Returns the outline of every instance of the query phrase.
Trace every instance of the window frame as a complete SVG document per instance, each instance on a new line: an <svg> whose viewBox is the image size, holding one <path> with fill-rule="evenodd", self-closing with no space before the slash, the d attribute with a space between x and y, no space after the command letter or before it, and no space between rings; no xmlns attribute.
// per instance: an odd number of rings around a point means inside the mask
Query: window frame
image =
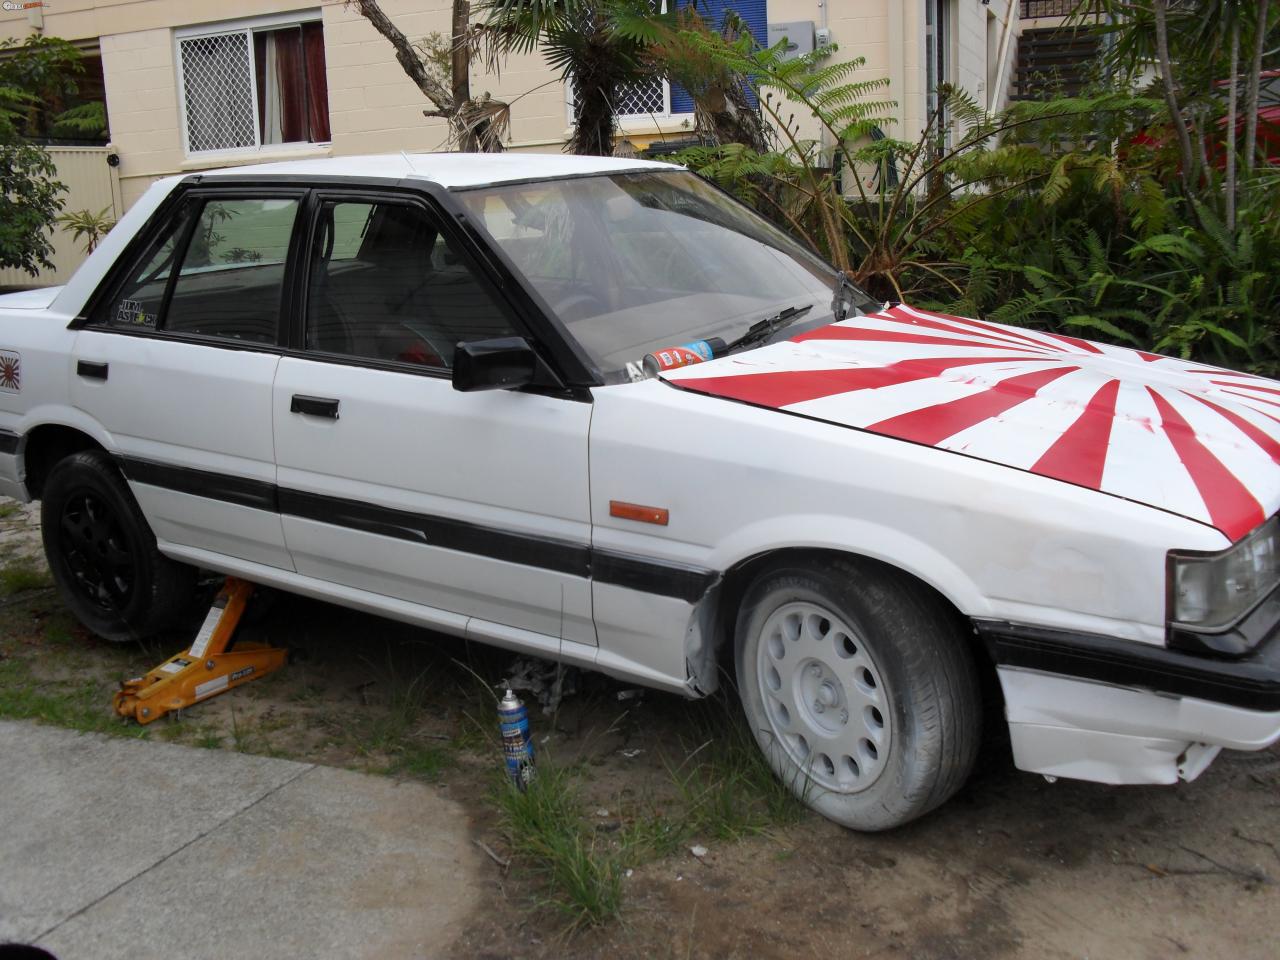
<svg viewBox="0 0 1280 960"><path fill-rule="evenodd" d="M484 286L512 329L512 335L522 337L538 350L539 339L493 277L491 269L474 254L465 234L456 228L452 217L432 198L412 189L381 188L374 186L318 186L311 191L303 213L306 220L306 232L298 251L295 282L295 308L283 342L288 355L316 361L452 380L452 368L315 350L305 346L314 249L320 224L321 207L328 202L343 202L393 204L415 208L427 218L476 280Z"/></svg>
<svg viewBox="0 0 1280 960"><path fill-rule="evenodd" d="M82 315L72 326L120 335L159 339L254 352L275 353L281 350L296 299L296 278L300 238L307 215L308 189L285 184L254 186L244 184L179 187L156 212L147 226L136 235L127 250L91 297ZM106 314L116 292L141 267L153 241L165 232L182 213L188 201L206 204L211 200L250 200L255 199L293 199L298 203L285 260L275 341L259 343L227 337L168 330L163 327L181 271L180 260L166 283L155 327L123 326L112 323ZM189 220L182 230L181 247L184 260L199 215Z"/></svg>
<svg viewBox="0 0 1280 960"><path fill-rule="evenodd" d="M663 111L631 114L615 113L613 118L619 127L618 134L646 134L650 132L641 128L644 122L657 122L660 126L665 122L693 120L695 113L672 113L672 86L668 78L662 77L661 81L663 93ZM564 83L565 99L566 123L571 130L574 124L575 80L570 74ZM658 12L664 14L668 11L669 0L657 0Z"/></svg>
<svg viewBox="0 0 1280 960"><path fill-rule="evenodd" d="M252 124L255 142L253 146L199 150L191 150L186 101L185 66L182 51L182 41L208 37L241 34L246 36L251 64L253 63L255 33L319 22L323 25L322 9L312 8L302 11L241 19L213 24L196 25L174 29L171 37L175 67L180 131L184 156L189 159L226 158L256 156L265 150L278 151L303 150L333 142L304 140L278 144L262 144L261 140L256 69L251 69L249 79L253 117Z"/></svg>
<svg viewBox="0 0 1280 960"><path fill-rule="evenodd" d="M161 337L200 345L308 358L312 356L295 345L302 323L299 305L305 291L307 265L303 261L311 241L309 230L314 214L314 195L338 193L384 197L390 195L408 196L424 204L449 236L457 241L457 252L488 282L533 347L565 383L564 397L590 403L590 388L604 383L589 357L501 249L492 245L470 219L468 210L453 196L457 192L432 181L368 175L254 174L252 167L208 179L202 174L189 174L161 201L101 277L74 317L67 324L68 331L88 328L120 336ZM285 298L281 308L281 325L276 346L161 333L144 327L115 327L95 321L108 295L112 294L186 199L199 190L250 197L255 191L275 196L305 193L301 216L297 219L286 268ZM596 171L550 178L539 177L513 183L600 176Z"/></svg>
<svg viewBox="0 0 1280 960"><path fill-rule="evenodd" d="M694 114L672 114L672 90L670 80L662 78L664 110L660 112L638 113L630 114L614 113L614 120L619 126L619 133L638 132L639 125L645 122L660 122L692 118ZM575 87L573 78L569 77L565 84L565 95L566 123L571 129L574 122L574 109Z"/></svg>

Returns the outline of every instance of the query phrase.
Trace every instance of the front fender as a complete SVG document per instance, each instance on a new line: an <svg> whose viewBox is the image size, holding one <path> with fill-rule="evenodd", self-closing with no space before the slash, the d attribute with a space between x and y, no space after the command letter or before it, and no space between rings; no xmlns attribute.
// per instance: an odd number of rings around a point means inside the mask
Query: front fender
<svg viewBox="0 0 1280 960"><path fill-rule="evenodd" d="M768 517L735 530L716 545L710 558L713 569L728 571L757 556L785 549L819 549L855 554L880 561L911 574L932 587L968 616L984 616L990 613L991 605L979 587L965 571L932 546L906 533L902 529L851 516L819 513Z"/></svg>

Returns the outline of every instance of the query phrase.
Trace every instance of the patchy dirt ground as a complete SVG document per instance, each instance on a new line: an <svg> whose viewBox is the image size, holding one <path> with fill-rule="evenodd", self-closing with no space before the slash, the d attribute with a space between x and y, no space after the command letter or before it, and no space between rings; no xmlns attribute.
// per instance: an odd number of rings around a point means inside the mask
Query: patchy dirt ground
<svg viewBox="0 0 1280 960"><path fill-rule="evenodd" d="M591 856L606 856L623 865L621 913L601 926L566 932L566 914L547 904L555 889L527 858L514 856L500 812L494 686L511 668L512 656L310 601L277 596L245 630L291 649L294 661L284 671L146 728L127 725L110 714L110 696L119 679L145 670L184 645L184 635L148 644L110 645L85 634L48 589L36 542L36 511L0 503L0 714L214 748L276 754L429 782L470 809L472 835L493 853L490 895L461 938L441 951L457 958L573 957L766 958L849 956L921 958L1192 957L1271 958L1280 955L1280 752L1223 755L1196 783L1167 788L1114 788L1038 778L1015 771L996 727L970 784L951 803L923 821L887 835L856 835L781 803L761 786L746 752L727 748L738 734L729 700L698 704L582 674L556 713L531 718L542 761L567 772Z"/></svg>

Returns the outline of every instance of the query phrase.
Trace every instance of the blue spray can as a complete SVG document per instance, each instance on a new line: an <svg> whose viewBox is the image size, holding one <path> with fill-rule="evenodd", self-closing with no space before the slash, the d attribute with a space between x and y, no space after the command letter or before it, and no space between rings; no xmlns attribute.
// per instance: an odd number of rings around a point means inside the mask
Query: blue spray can
<svg viewBox="0 0 1280 960"><path fill-rule="evenodd" d="M523 703L509 688L499 704L498 712L506 767L508 774L517 788L524 790L534 777L534 748L530 733L528 711Z"/></svg>

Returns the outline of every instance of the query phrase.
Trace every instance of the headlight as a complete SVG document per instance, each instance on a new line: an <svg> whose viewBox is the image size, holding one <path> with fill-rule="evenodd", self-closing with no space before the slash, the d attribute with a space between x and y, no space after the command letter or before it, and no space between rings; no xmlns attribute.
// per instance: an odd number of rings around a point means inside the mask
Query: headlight
<svg viewBox="0 0 1280 960"><path fill-rule="evenodd" d="M1242 541L1219 553L1210 554L1170 551L1169 558L1170 601L1169 610L1171 640L1176 633L1197 635L1200 641L1194 645L1223 653L1243 653L1244 638L1236 637L1216 643L1211 635L1229 632L1280 584L1280 517L1274 517Z"/></svg>

